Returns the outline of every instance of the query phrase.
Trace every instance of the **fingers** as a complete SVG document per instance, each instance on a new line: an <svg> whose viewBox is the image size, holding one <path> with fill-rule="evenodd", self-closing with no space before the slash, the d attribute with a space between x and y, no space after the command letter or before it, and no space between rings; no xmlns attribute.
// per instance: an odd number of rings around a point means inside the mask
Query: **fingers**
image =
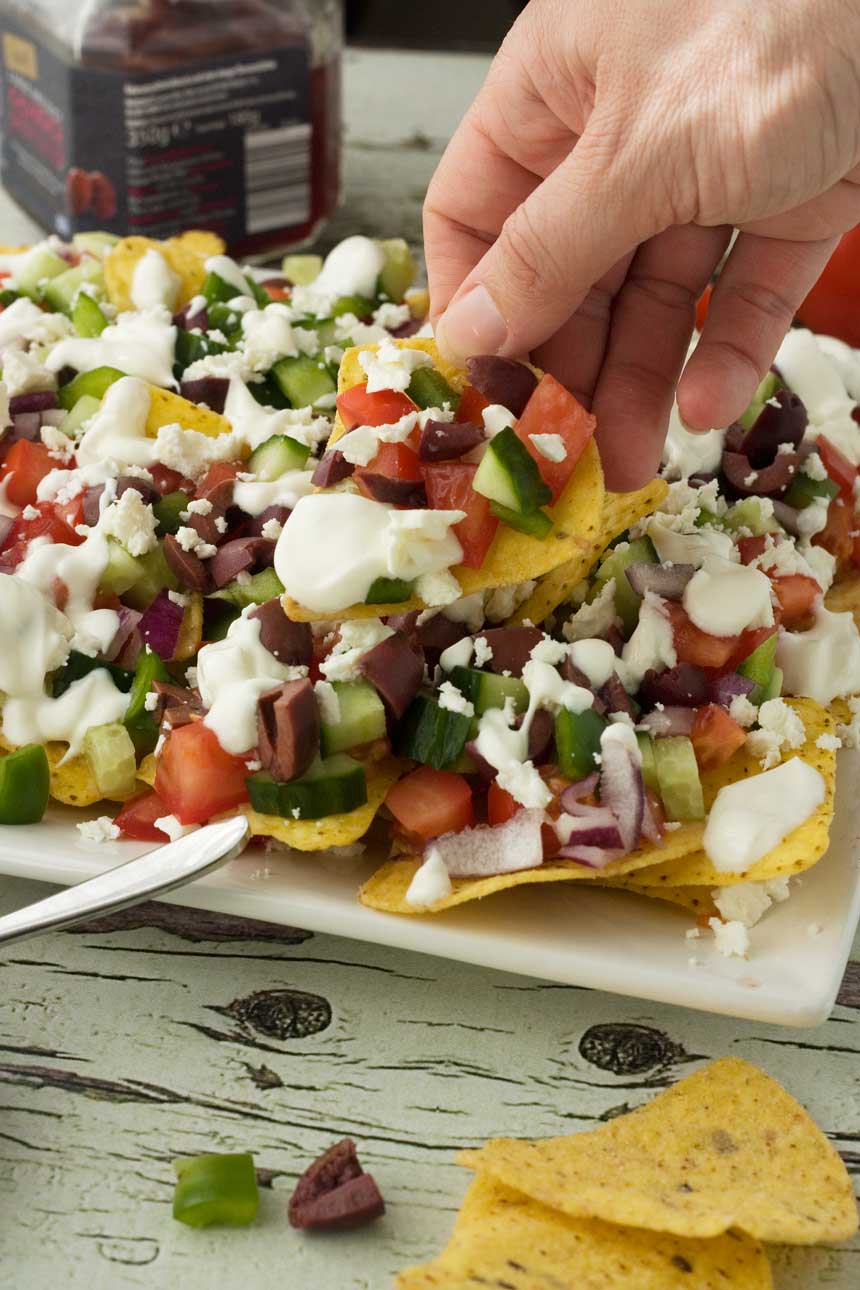
<svg viewBox="0 0 860 1290"><path fill-rule="evenodd" d="M533 360L541 368L554 376L571 391L584 406L590 408L599 373L604 359L612 317L614 300L625 279L632 258L629 254L621 260L590 289L576 313L547 341L532 353Z"/></svg>
<svg viewBox="0 0 860 1290"><path fill-rule="evenodd" d="M821 272L838 240L834 237L815 242L786 241L741 232L727 260L711 298L707 320L698 345L683 374L678 389L679 410L686 425L698 429L727 426L743 413L769 366L791 322L794 313Z"/></svg>
<svg viewBox="0 0 860 1290"><path fill-rule="evenodd" d="M638 249L614 305L609 341L591 407L597 418L597 436L608 489L622 492L638 488L652 478L658 468L677 379L682 367L694 325L696 301L728 244L730 231L727 227L705 228L689 225L666 230Z"/></svg>
<svg viewBox="0 0 860 1290"><path fill-rule="evenodd" d="M506 356L523 356L549 339L576 312L592 285L637 245L657 230L628 167L621 162L614 130L603 128L597 110L573 152L507 217L495 242L471 271L438 323L436 333L441 350L456 361L477 353L495 352Z"/></svg>

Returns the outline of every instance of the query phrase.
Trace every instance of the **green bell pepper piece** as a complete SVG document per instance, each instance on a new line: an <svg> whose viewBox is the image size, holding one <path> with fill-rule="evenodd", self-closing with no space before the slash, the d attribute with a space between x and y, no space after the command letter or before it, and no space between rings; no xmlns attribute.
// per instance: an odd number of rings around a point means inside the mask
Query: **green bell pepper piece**
<svg viewBox="0 0 860 1290"><path fill-rule="evenodd" d="M45 748L40 744L28 744L0 758L0 824L13 825L36 823L43 818L49 799L50 770Z"/></svg>

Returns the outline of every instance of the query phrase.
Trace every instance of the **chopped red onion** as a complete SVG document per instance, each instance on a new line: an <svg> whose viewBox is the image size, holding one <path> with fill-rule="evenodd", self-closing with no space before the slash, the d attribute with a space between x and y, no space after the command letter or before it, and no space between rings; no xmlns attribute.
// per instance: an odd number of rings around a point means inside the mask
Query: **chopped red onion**
<svg viewBox="0 0 860 1290"><path fill-rule="evenodd" d="M116 633L112 642L105 655L108 661L115 662L125 649L133 635L135 635L142 616L141 613L121 604L117 612L119 621Z"/></svg>
<svg viewBox="0 0 860 1290"><path fill-rule="evenodd" d="M19 412L12 415L12 432L8 442L22 440L34 441L38 439L42 421L42 414L37 411L32 412Z"/></svg>
<svg viewBox="0 0 860 1290"><path fill-rule="evenodd" d="M653 794L646 790L644 797L642 825L642 836L649 842L655 845L661 845L663 840L664 832L659 806Z"/></svg>
<svg viewBox="0 0 860 1290"><path fill-rule="evenodd" d="M682 706L666 706L661 709L656 709L640 718L639 726L655 737L661 737L683 735L688 735L692 729L696 714L694 708Z"/></svg>
<svg viewBox="0 0 860 1290"><path fill-rule="evenodd" d="M609 808L617 820L621 846L628 852L638 847L641 837L645 791L641 767L638 761L624 744L615 739L604 739L601 744L600 794L602 804Z"/></svg>
<svg viewBox="0 0 860 1290"><path fill-rule="evenodd" d="M32 391L12 396L9 400L9 413L13 417L20 413L28 413L41 412L52 409L57 409L57 400L55 392L51 391Z"/></svg>
<svg viewBox="0 0 860 1290"><path fill-rule="evenodd" d="M754 687L754 683L751 679L733 672L716 677L711 684L710 698L712 702L727 709L729 708L733 699L738 696L748 696ZM691 712L688 708L680 711Z"/></svg>
<svg viewBox="0 0 860 1290"><path fill-rule="evenodd" d="M481 826L443 835L430 844L437 849L450 876L475 878L486 877L537 867L543 863L542 825L545 817L542 810L521 809L503 824L492 827Z"/></svg>
<svg viewBox="0 0 860 1290"><path fill-rule="evenodd" d="M569 859L589 868L597 870L602 869L611 862L624 856L625 852L620 849L606 849L594 846L578 845L573 845L561 848L558 854L561 858Z"/></svg>
<svg viewBox="0 0 860 1290"><path fill-rule="evenodd" d="M688 564L675 564L667 566L645 562L636 562L627 567L625 572L632 589L638 596L643 596L648 592L656 594L667 600L680 601L686 586L695 573L695 566Z"/></svg>
<svg viewBox="0 0 860 1290"><path fill-rule="evenodd" d="M564 789L559 800L562 810L570 814L579 814L582 808L582 799L591 796L596 792L599 780L599 774L595 771L583 779L573 783Z"/></svg>
<svg viewBox="0 0 860 1290"><path fill-rule="evenodd" d="M139 623L139 631L144 642L163 659L167 660L173 657L178 641L184 614L183 608L170 599L167 590L162 590L143 613Z"/></svg>
<svg viewBox="0 0 860 1290"><path fill-rule="evenodd" d="M774 517L777 521L787 532L796 537L800 535L799 516L799 511L777 497L773 502Z"/></svg>

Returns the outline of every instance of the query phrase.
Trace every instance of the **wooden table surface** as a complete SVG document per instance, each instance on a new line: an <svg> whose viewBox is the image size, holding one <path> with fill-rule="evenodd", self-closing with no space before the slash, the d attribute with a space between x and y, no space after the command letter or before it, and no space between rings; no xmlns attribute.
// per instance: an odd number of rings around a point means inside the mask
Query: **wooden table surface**
<svg viewBox="0 0 860 1290"><path fill-rule="evenodd" d="M453 1162L456 1148L499 1134L533 1136L582 1130L643 1101L708 1058L732 1054L755 1062L781 1081L808 1107L857 1177L860 1165L860 943L831 1019L817 1030L789 1031L505 975L421 956L167 905L150 906L11 948L0 959L0 1286L14 1290L104 1290L279 1286L287 1290L387 1290L396 1269L429 1256L443 1245L468 1178ZM421 197L436 158L483 75L487 60L470 56L352 53L347 57L345 205L328 237L357 231L419 238ZM351 1133L389 1201L386 1218L363 1232L311 1239L288 1228L284 1207L299 1171L326 1146ZM260 1217L252 1229L194 1232L171 1220L172 1157L203 1152L253 1150L263 1186ZM860 1283L860 1241L847 1248L775 1252L777 1290L855 1290ZM30 881L0 879L2 912L35 900L47 890ZM0 198L4 243L31 236L29 222Z"/></svg>

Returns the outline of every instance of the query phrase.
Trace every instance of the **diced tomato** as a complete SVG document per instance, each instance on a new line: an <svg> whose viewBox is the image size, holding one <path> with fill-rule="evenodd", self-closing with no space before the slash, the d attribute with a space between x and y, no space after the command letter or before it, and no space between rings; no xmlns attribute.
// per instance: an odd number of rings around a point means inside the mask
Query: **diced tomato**
<svg viewBox="0 0 860 1290"><path fill-rule="evenodd" d="M457 832L472 825L474 821L472 791L465 777L455 772L438 770L425 766L421 766L394 785L386 797L386 805L396 819L405 829L427 840L449 832Z"/></svg>
<svg viewBox="0 0 860 1290"><path fill-rule="evenodd" d="M26 520L22 514L16 518L8 534L0 556L0 567L7 569L15 568L25 557L30 544L35 538L46 537L52 542L73 546L81 544L84 539L63 518L62 508L47 502L38 505L38 516Z"/></svg>
<svg viewBox="0 0 860 1290"><path fill-rule="evenodd" d="M155 827L155 821L171 813L168 806L156 791L148 791L128 801L114 818L114 822L124 835L131 838L147 841L165 842L169 840L168 835Z"/></svg>
<svg viewBox="0 0 860 1290"><path fill-rule="evenodd" d="M408 443L383 443L366 469L370 472L384 475L390 478L415 481L422 479L422 467L416 452ZM363 467L355 472L356 477L360 478Z"/></svg>
<svg viewBox="0 0 860 1290"><path fill-rule="evenodd" d="M711 769L723 764L731 758L737 750L743 746L746 736L744 729L724 708L715 704L709 704L697 710L691 733L691 738L699 767L703 770Z"/></svg>
<svg viewBox="0 0 860 1290"><path fill-rule="evenodd" d="M515 428L515 432L534 458L544 481L552 491L552 502L556 501L564 489L587 444L594 434L596 421L564 386L547 373L541 380L531 396ZM565 458L559 462L551 461L538 452L529 436L548 433L561 435L567 450Z"/></svg>
<svg viewBox="0 0 860 1290"><path fill-rule="evenodd" d="M463 549L462 563L469 568L480 568L492 543L499 522L491 513L489 500L473 490L472 483L477 467L469 463L452 462L424 466L424 475L429 507L436 509L464 511L465 518L452 527Z"/></svg>
<svg viewBox="0 0 860 1290"><path fill-rule="evenodd" d="M767 541L766 535L757 535L740 538L737 545L741 561L744 565L749 565L765 552Z"/></svg>
<svg viewBox="0 0 860 1290"><path fill-rule="evenodd" d="M456 418L458 422L482 425L482 413L485 407L490 406L489 402L475 387L467 385L462 391L460 401L457 408Z"/></svg>
<svg viewBox="0 0 860 1290"><path fill-rule="evenodd" d="M835 556L838 564L848 563L853 557L855 539L853 534L857 521L850 506L845 504L841 496L837 495L828 507L826 524L823 530L814 535L812 541L814 545L822 546Z"/></svg>
<svg viewBox="0 0 860 1290"><path fill-rule="evenodd" d="M854 484L858 476L857 468L823 435L819 435L817 442L820 457L831 480L839 486L840 494L849 505L853 505L853 492Z"/></svg>
<svg viewBox="0 0 860 1290"><path fill-rule="evenodd" d="M55 513L60 516L72 530L84 522L84 494L82 491L65 503L54 502ZM76 540L83 540L76 534Z"/></svg>
<svg viewBox="0 0 860 1290"><path fill-rule="evenodd" d="M679 662L687 663L706 668L723 669L738 644L738 637L723 637L712 635L701 630L692 622L681 604L669 602L667 608L673 631L674 643Z"/></svg>
<svg viewBox="0 0 860 1290"><path fill-rule="evenodd" d="M751 655L755 649L778 630L781 611L777 604L774 608L775 622L773 626L747 629L734 639L734 649L722 671L732 671L737 669L738 665Z"/></svg>
<svg viewBox="0 0 860 1290"><path fill-rule="evenodd" d="M487 798L487 813L488 823L493 826L505 823L509 819L520 809L520 805L512 795L498 785L497 781L493 780L490 785Z"/></svg>
<svg viewBox="0 0 860 1290"><path fill-rule="evenodd" d="M368 394L365 383L346 390L337 397L337 408L347 431L358 425L375 426L393 424L406 414L416 410L415 405L406 395L398 391L384 390Z"/></svg>
<svg viewBox="0 0 860 1290"><path fill-rule="evenodd" d="M279 282L274 280L266 282L260 284L271 300L277 302L290 301L292 288L289 284Z"/></svg>
<svg viewBox="0 0 860 1290"><path fill-rule="evenodd" d="M180 473L159 463L148 467L154 486L161 495L166 495L172 492L187 490L188 482ZM194 488L192 483L190 490L193 494Z"/></svg>
<svg viewBox="0 0 860 1290"><path fill-rule="evenodd" d="M704 289L699 298L696 306L695 325L697 330L701 333L707 319L713 286L709 283Z"/></svg>
<svg viewBox="0 0 860 1290"><path fill-rule="evenodd" d="M837 337L854 347L860 345L860 227L855 227L843 236L819 278L797 311L797 316L804 325L814 331Z"/></svg>
<svg viewBox="0 0 860 1290"><path fill-rule="evenodd" d="M23 507L35 503L38 485L45 476L58 467L58 460L53 458L43 444L22 439L15 442L6 454L0 473L0 480L6 480L6 497L12 504Z"/></svg>
<svg viewBox="0 0 860 1290"><path fill-rule="evenodd" d="M215 462L209 468L206 475L197 490L199 496L203 497L226 480L233 480L239 471L243 469L244 462Z"/></svg>
<svg viewBox="0 0 860 1290"><path fill-rule="evenodd" d="M163 798L169 813L174 814L183 824L200 823L247 800L248 794L245 781L248 773L244 759L228 753L222 748L214 732L200 721L173 730L165 743L158 761L155 786Z"/></svg>
<svg viewBox="0 0 860 1290"><path fill-rule="evenodd" d="M781 608L782 623L788 627L796 626L811 615L815 600L822 594L822 589L815 579L808 575L793 574L771 577L771 583Z"/></svg>

